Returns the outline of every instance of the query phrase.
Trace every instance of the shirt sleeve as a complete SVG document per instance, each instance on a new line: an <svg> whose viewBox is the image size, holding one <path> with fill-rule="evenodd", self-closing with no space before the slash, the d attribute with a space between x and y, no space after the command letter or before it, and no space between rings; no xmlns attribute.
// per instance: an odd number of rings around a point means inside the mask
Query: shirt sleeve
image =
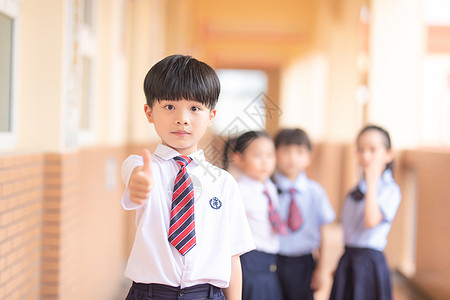
<svg viewBox="0 0 450 300"><path fill-rule="evenodd" d="M330 223L334 221L336 216L335 212L330 203L328 196L326 192L323 188L322 186L318 185L317 192L319 197L320 205L320 215L321 223L324 224Z"/></svg>
<svg viewBox="0 0 450 300"><path fill-rule="evenodd" d="M144 165L143 164L143 159L141 156L135 155L130 155L123 163L122 165L121 172L122 179L126 187L121 200L122 205L125 210L133 210L139 208L141 205L134 203L130 200L128 184L131 174L135 167Z"/></svg>
<svg viewBox="0 0 450 300"><path fill-rule="evenodd" d="M230 188L229 199L232 204L230 210L230 224L231 246L231 256L240 255L255 249L255 246L248 222L246 214L240 192L237 182L233 179L230 183Z"/></svg>
<svg viewBox="0 0 450 300"><path fill-rule="evenodd" d="M392 222L397 212L401 199L401 195L399 187L397 185L393 185L383 189L378 196L378 203L381 211L384 217L384 220L388 222Z"/></svg>

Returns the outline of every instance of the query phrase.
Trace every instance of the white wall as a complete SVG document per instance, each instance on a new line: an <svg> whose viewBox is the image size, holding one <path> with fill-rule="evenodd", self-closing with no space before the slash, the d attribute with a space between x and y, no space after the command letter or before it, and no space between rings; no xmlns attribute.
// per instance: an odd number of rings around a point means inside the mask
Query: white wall
<svg viewBox="0 0 450 300"><path fill-rule="evenodd" d="M419 144L418 134L421 130L421 124L419 116L422 89L422 67L425 43L424 36L424 28L422 13L422 0L374 0L371 7L372 13L371 18L370 51L371 62L369 73L369 87L371 94L368 109L368 121L382 125L390 131L395 149L414 147Z"/></svg>
<svg viewBox="0 0 450 300"><path fill-rule="evenodd" d="M17 147L22 150L61 150L63 146L63 121L62 117L63 105L67 84L63 62L67 50L65 42L67 31L67 23L63 16L66 9L67 1L48 0L36 1L29 1L23 0L20 6L20 28L18 48L18 95L17 110L18 136Z"/></svg>
<svg viewBox="0 0 450 300"><path fill-rule="evenodd" d="M83 33L79 26L80 18L79 14L80 2L52 0L33 1L23 0L20 6L20 28L18 48L18 100L16 104L18 134L16 150L25 151L75 151L80 148L103 145L123 145L129 143L144 143L158 139L151 125L147 123L143 109L145 98L142 87L145 75L150 67L165 56L166 44L166 15L167 3L162 0L132 1L120 0L98 0L94 2L95 23L94 28L95 39L87 47L95 52L92 57L95 65L93 84L92 129L86 134L80 134L81 60L80 55L86 45L80 45Z"/></svg>
<svg viewBox="0 0 450 300"><path fill-rule="evenodd" d="M427 55L424 59L424 64L422 77L423 85L421 96L421 102L419 108L419 113L418 117L420 126L418 134L419 142L421 146L433 146L445 144L450 145L450 74L450 54L437 54L435 55Z"/></svg>
<svg viewBox="0 0 450 300"><path fill-rule="evenodd" d="M327 113L328 87L329 64L327 58L323 55L317 54L297 60L281 73L281 108L283 112L280 118L280 127L300 127L307 131L310 136L315 140L323 140L326 136Z"/></svg>
<svg viewBox="0 0 450 300"><path fill-rule="evenodd" d="M311 49L308 53L299 54L298 58L283 70L281 81L281 102L283 113L281 120L281 126L300 126L307 130L314 141L338 142L352 142L356 133L359 128L357 112L357 104L355 95L358 84L357 59L359 42L358 38L359 12L362 4L358 1L347 0L336 2L331 6L328 0L320 2Z"/></svg>
<svg viewBox="0 0 450 300"><path fill-rule="evenodd" d="M166 41L165 42L166 25L166 4L164 0L153 0L149 1L134 1L132 11L132 20L130 27L131 42L129 60L130 64L129 75L129 85L128 104L129 108L128 123L128 131L129 141L133 143L148 143L149 140L158 141L158 137L153 129L153 125L148 124L144 112L145 96L143 90L143 82L146 74L151 66L161 59L165 57Z"/></svg>
<svg viewBox="0 0 450 300"><path fill-rule="evenodd" d="M97 102L96 135L96 144L116 145L125 144L127 140L127 127L128 105L128 76L129 78L127 55L128 48L126 44L126 29L129 6L125 0L102 0L99 4L98 43L98 78L97 76L98 87L96 95Z"/></svg>

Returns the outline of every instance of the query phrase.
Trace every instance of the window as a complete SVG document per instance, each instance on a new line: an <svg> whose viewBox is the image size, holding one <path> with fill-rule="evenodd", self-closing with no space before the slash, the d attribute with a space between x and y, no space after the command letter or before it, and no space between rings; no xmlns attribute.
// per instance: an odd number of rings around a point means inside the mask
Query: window
<svg viewBox="0 0 450 300"><path fill-rule="evenodd" d="M0 3L0 46L0 148L3 149L14 148L15 126L14 110L15 104L15 89L16 67L15 59L17 34L16 31L17 23L18 1L4 1Z"/></svg>
<svg viewBox="0 0 450 300"><path fill-rule="evenodd" d="M442 0L425 0L423 3L424 22L427 29L427 52L424 61L424 76L423 101L421 112L423 121L422 128L422 144L433 146L446 146L450 145L450 44L447 37L450 33L450 11L448 8L448 1Z"/></svg>
<svg viewBox="0 0 450 300"><path fill-rule="evenodd" d="M266 118L270 117L269 113L272 113L274 109L271 100L266 96L268 81L267 74L259 70L248 70L222 69L217 71L221 84L221 91L217 107L220 112L214 120L212 128L215 133L221 136L235 136L249 130L264 130L266 125Z"/></svg>
<svg viewBox="0 0 450 300"><path fill-rule="evenodd" d="M94 120L95 112L94 114L95 102L94 96L95 80L95 65L96 61L95 57L97 48L97 39L95 29L95 5L96 1L88 0L83 0L75 3L79 5L77 8L80 13L80 18L75 26L79 26L79 43L80 47L79 58L78 62L79 62L78 70L80 75L78 83L81 91L78 101L79 105L79 136L78 136L80 144L88 144L93 142L94 138L95 123Z"/></svg>
<svg viewBox="0 0 450 300"><path fill-rule="evenodd" d="M13 30L13 19L5 15L0 13L0 39L2 40L2 44L0 44L0 65L2 66L0 70L0 115L1 113L0 122L0 132L11 132L11 98L12 90L11 86L12 82L12 44L13 40L12 36Z"/></svg>
<svg viewBox="0 0 450 300"><path fill-rule="evenodd" d="M92 104L93 100L92 93L92 83L93 77L92 75L93 71L92 64L92 60L86 56L82 58L82 85L81 92L82 90L81 101L81 109L80 131L87 131L92 128Z"/></svg>

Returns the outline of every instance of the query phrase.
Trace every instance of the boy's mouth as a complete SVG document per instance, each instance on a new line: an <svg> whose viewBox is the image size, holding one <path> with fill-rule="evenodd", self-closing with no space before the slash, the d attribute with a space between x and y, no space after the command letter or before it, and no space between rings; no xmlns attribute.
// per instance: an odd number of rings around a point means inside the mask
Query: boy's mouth
<svg viewBox="0 0 450 300"><path fill-rule="evenodd" d="M177 136L182 137L189 135L191 133L184 131L181 130L177 131L173 131L172 133Z"/></svg>

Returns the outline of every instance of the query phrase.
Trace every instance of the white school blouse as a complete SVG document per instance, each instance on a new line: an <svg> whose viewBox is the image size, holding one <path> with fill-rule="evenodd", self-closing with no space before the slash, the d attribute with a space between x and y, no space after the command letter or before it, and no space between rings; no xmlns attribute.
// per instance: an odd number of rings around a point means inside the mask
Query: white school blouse
<svg viewBox="0 0 450 300"><path fill-rule="evenodd" d="M187 167L187 171L193 182L194 188L195 210L195 225L197 244L183 257L168 241L168 232L174 180L180 168L172 158L180 154L172 148L159 144L151 159L151 165L155 183L148 200L140 206L130 201L128 186L122 196L122 204L125 210L136 210L136 223L137 229L134 243L124 275L136 282L145 283L156 283L183 288L199 284L208 283L221 288L229 287L231 275L231 256L239 255L254 249L254 245L237 183L229 173L211 164L206 161L202 149L189 155L193 160ZM144 164L141 156L131 155L124 162L122 166L122 179L127 185L133 169Z"/></svg>
<svg viewBox="0 0 450 300"><path fill-rule="evenodd" d="M342 223L344 234L344 241L346 246L375 249L379 251L383 251L387 243L387 237L401 201L401 194L400 189L393 178L391 170L385 170L377 184L377 203L383 216L383 220L377 225L372 228L366 228L364 220L364 210L366 201L364 197L361 201L356 201L349 195L346 199L342 211ZM366 182L363 178L358 184L360 191L365 194L367 190L367 186Z"/></svg>
<svg viewBox="0 0 450 300"><path fill-rule="evenodd" d="M272 228L269 218L269 204L267 196L264 193L264 189L268 190L270 196L275 209L279 209L277 191L273 182L269 178L263 183L244 175L241 175L238 182L241 192L244 205L248 220L255 244L256 250L271 254L277 254L279 250L279 238L277 233Z"/></svg>

